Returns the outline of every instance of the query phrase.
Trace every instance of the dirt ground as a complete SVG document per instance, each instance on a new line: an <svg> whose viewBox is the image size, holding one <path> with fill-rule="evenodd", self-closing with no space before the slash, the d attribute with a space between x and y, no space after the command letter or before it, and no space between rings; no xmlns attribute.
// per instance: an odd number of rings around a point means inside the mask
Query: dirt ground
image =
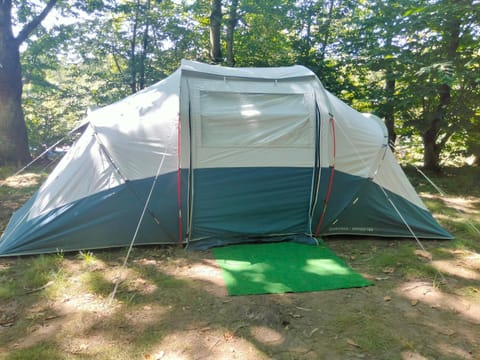
<svg viewBox="0 0 480 360"><path fill-rule="evenodd" d="M101 252L89 266L84 260L69 255L62 260L62 271L66 274L63 289L53 294L42 294L49 287L32 293L28 291L0 304L0 353L7 359L18 350L45 346L54 348L55 358L217 359L480 359L480 298L478 291L480 276L480 256L469 252L456 252L451 260L440 260L435 264L445 272L446 285L426 280L407 280L390 269L377 273L370 272L368 263L369 253L357 254L350 262L351 266L375 282L373 286L355 289L278 295L228 296L219 270L209 252L189 252L176 248L142 248L135 251L131 266L123 273L124 281L114 301L109 304L108 295L113 289L110 285L121 270L122 251ZM344 256L357 244L353 241L326 242L336 253ZM12 266L16 259L1 259L0 267ZM386 244L369 241L370 246L380 248Z"/></svg>
<svg viewBox="0 0 480 360"><path fill-rule="evenodd" d="M135 247L126 269L121 267L127 249L107 250L73 254L60 254L41 257L0 258L0 313L0 359L144 359L149 360L176 359L480 359L480 253L467 247L455 246L448 242L424 241L423 245L433 254L433 261L417 251L415 241L337 238L326 240L326 244L352 267L375 284L369 287L320 292L246 296L228 296L220 271L215 262L211 251L187 251L178 247ZM39 269L38 273L46 274L37 287L31 287L28 269ZM0 223L6 224L6 208L16 204L3 200ZM117 280L119 284L115 299L108 299ZM12 284L9 296L7 284Z"/></svg>

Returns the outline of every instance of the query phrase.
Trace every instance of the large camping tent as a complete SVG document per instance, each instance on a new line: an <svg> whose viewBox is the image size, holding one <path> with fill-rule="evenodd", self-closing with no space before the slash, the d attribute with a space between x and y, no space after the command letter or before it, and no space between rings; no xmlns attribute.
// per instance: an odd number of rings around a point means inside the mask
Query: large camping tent
<svg viewBox="0 0 480 360"><path fill-rule="evenodd" d="M199 248L232 243L285 240L312 241L315 237L339 234L447 239L452 237L433 218L405 176L387 145L388 137L385 127L378 118L362 115L325 90L314 73L302 66L271 68L227 68L183 60L180 68L166 79L140 92L91 113L81 127L83 133L32 198L13 215L0 240L0 256L127 246L138 229L135 244L185 244Z"/></svg>

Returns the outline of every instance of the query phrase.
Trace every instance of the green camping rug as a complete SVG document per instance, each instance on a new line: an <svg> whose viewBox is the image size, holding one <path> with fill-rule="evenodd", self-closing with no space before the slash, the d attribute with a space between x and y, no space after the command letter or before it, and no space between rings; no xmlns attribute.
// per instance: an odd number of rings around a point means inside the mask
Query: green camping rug
<svg viewBox="0 0 480 360"><path fill-rule="evenodd" d="M345 262L339 258L323 244L315 246L289 242L279 243L234 245L212 249L216 260L222 270L223 277L230 295L240 295L293 292L305 292L367 286L371 283L347 266Z"/></svg>

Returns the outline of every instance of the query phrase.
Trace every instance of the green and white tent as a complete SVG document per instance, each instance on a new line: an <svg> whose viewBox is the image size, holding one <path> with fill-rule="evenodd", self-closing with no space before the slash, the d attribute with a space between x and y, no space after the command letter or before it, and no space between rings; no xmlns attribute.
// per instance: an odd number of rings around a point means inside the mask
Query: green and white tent
<svg viewBox="0 0 480 360"><path fill-rule="evenodd" d="M166 79L140 92L91 113L82 124L83 133L32 198L13 215L0 240L0 255L4 256L128 246L137 231L135 244L186 244L196 249L241 242L290 240L314 242L316 237L341 234L389 237L408 237L450 239L451 235L439 226L412 187L387 145L388 137L384 124L377 118L360 114L325 90L314 73L302 66L271 68L227 68L183 60L180 68Z"/></svg>

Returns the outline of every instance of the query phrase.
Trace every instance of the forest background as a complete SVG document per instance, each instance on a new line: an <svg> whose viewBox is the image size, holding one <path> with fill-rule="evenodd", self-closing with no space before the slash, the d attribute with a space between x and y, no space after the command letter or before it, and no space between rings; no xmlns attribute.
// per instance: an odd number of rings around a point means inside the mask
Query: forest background
<svg viewBox="0 0 480 360"><path fill-rule="evenodd" d="M306 66L316 73L327 89L360 111L373 113L384 119L392 143L403 162L416 162L431 170L437 170L446 165L480 165L480 0L474 0L225 0L0 0L0 166L24 163L61 138L91 109L106 105L138 91L168 76L179 66L181 58L231 66L283 66L297 64Z"/></svg>

